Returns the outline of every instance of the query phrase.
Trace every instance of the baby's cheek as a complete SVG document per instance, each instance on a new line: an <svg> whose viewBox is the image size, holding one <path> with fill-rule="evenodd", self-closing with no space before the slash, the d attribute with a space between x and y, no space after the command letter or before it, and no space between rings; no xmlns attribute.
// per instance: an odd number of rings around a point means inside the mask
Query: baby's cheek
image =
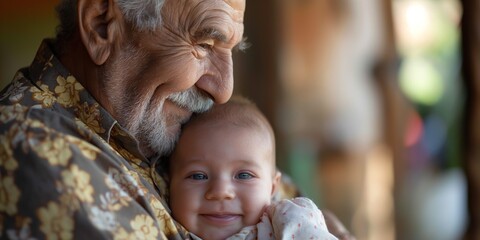
<svg viewBox="0 0 480 240"><path fill-rule="evenodd" d="M248 204L244 207L245 211L244 212L246 217L245 218L245 226L254 225L258 223L263 213L267 207L270 203L270 197L269 195L257 194L251 194L251 198L249 199Z"/></svg>

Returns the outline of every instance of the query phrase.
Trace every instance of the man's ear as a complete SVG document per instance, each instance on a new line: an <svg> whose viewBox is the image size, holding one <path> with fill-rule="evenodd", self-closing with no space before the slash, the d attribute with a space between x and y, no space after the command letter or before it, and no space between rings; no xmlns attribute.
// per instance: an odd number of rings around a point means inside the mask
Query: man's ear
<svg viewBox="0 0 480 240"><path fill-rule="evenodd" d="M114 36L120 32L120 26L121 16L120 11L117 10L113 0L78 0L77 10L78 12L79 30L82 41L90 57L95 64L100 65L104 64L110 55L114 45L113 41L117 38Z"/></svg>
<svg viewBox="0 0 480 240"><path fill-rule="evenodd" d="M272 196L277 192L278 188L281 183L280 184L281 178L281 172L278 170L277 169L272 183L273 185L272 184L272 189L271 196Z"/></svg>

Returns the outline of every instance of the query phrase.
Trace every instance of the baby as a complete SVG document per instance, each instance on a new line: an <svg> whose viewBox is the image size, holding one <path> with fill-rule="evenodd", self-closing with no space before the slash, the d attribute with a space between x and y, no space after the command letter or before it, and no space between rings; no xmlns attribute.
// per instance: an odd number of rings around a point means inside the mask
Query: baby
<svg viewBox="0 0 480 240"><path fill-rule="evenodd" d="M254 104L243 98L235 97L226 104L214 106L210 111L196 116L184 127L178 143L170 159L170 204L173 217L191 232L194 239L218 240L229 239L282 239L282 236L294 236L298 239L337 239L327 231L322 212L307 198L299 198L272 203L271 199L279 183L280 173L276 170L275 159L275 140L273 130L267 119Z"/></svg>

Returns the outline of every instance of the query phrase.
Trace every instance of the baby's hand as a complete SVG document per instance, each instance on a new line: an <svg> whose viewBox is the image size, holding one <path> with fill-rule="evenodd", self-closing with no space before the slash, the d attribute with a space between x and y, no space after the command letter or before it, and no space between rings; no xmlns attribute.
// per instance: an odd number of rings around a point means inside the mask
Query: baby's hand
<svg viewBox="0 0 480 240"><path fill-rule="evenodd" d="M274 239L284 239L284 237L299 239L338 239L329 233L322 213L312 201L307 198L300 197L289 200L281 200L277 203L268 206L266 210L266 214L269 217L272 228L272 232L274 235ZM262 222L265 221L262 216ZM260 227L259 229L259 237L260 235Z"/></svg>

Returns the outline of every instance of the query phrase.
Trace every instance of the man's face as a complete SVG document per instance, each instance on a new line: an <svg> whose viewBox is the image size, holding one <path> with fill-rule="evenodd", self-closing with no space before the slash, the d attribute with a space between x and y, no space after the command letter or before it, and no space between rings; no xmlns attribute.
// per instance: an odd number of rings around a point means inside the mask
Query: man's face
<svg viewBox="0 0 480 240"><path fill-rule="evenodd" d="M202 238L215 240L224 239L240 231L243 227L257 224L263 212L265 206L269 205L274 187L274 159L272 141L267 133L254 128L236 126L231 124L220 123L211 125L200 124L187 127L183 132L170 161L170 204L173 217L191 232Z"/></svg>
<svg viewBox="0 0 480 240"><path fill-rule="evenodd" d="M199 112L208 109L212 103L224 103L231 97L233 87L232 50L243 38L243 15L246 0L166 0L162 11L163 23L155 32L127 32L128 36L117 52L109 60L105 66L107 95L113 107L114 117L138 139L143 152L149 157L157 153L164 155L171 151L180 132L180 126L188 120L193 112Z"/></svg>

